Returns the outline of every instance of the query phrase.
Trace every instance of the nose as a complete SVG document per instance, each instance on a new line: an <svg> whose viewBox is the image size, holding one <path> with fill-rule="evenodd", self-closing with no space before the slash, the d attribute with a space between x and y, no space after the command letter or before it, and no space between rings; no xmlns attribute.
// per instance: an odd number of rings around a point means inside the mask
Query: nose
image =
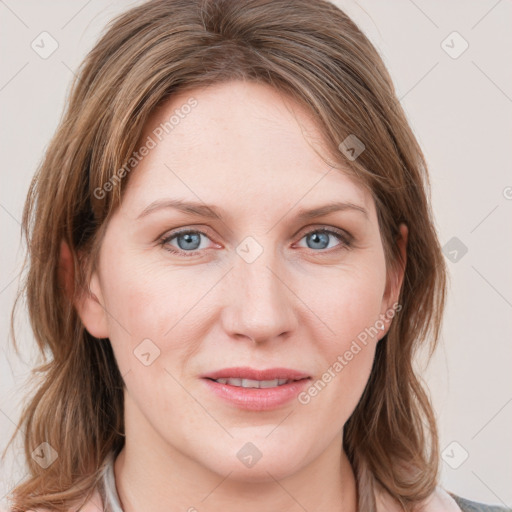
<svg viewBox="0 0 512 512"><path fill-rule="evenodd" d="M287 337L296 328L297 318L294 309L294 301L295 297L281 265L270 255L265 251L254 261L249 263L242 258L235 258L234 268L228 273L223 292L225 300L222 315L224 329L231 337L240 339L245 338L249 339L256 343L268 342L275 339Z"/></svg>

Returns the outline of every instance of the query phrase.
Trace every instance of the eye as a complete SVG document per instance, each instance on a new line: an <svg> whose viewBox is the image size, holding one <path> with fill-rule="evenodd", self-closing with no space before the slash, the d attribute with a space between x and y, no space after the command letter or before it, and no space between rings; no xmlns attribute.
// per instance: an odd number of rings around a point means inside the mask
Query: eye
<svg viewBox="0 0 512 512"><path fill-rule="evenodd" d="M321 250L330 249L333 247L330 243L330 239L336 238L340 243L334 246L337 250L346 249L351 246L351 241L349 236L341 231L333 228L329 229L325 228L316 228L306 233L301 240L306 239L307 247L311 249L317 249Z"/></svg>
<svg viewBox="0 0 512 512"><path fill-rule="evenodd" d="M209 239L206 233L196 230L182 230L171 234L161 239L160 244L169 252L175 254L189 256L195 256L208 247L201 246L202 238ZM326 227L313 229L307 232L300 240L307 239L307 246L311 249L318 249L313 252L322 252L333 247L330 242L334 239L338 240L338 244L334 246L336 251L351 248L351 238L349 234L334 228L327 229ZM177 247L171 243L176 240Z"/></svg>
<svg viewBox="0 0 512 512"><path fill-rule="evenodd" d="M208 238L206 234L201 231L193 230L184 230L182 231L176 232L168 236L161 240L161 245L168 251L174 254L185 254L188 256L197 254L205 247L201 247L201 237ZM178 247L171 245L171 241L176 240Z"/></svg>

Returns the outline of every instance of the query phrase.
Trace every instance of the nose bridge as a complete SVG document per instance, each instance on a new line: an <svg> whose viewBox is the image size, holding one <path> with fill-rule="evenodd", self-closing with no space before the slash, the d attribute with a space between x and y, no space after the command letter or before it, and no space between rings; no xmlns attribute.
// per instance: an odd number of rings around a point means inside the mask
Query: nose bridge
<svg viewBox="0 0 512 512"><path fill-rule="evenodd" d="M233 269L229 274L228 290L227 294L228 300L224 314L226 330L232 335L243 335L255 341L265 341L293 330L295 326L295 317L293 309L293 295L284 283L285 279L280 274L281 265L274 251L268 249L259 251L253 241L244 241L238 246Z"/></svg>

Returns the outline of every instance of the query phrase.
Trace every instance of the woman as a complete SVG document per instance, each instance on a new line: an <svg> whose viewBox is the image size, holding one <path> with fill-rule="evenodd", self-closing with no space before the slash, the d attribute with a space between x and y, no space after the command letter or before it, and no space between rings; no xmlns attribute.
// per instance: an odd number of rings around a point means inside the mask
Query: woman
<svg viewBox="0 0 512 512"><path fill-rule="evenodd" d="M72 90L68 108L29 191L23 221L31 258L25 291L34 334L41 350L50 350L54 358L42 368L46 377L20 419L30 477L11 491L12 511L39 510L205 510L259 510L413 511L506 510L464 500L440 487L438 433L430 400L413 369L413 353L424 342L435 350L444 305L446 270L429 207L427 166L396 97L392 81L374 47L342 10L320 0L196 1L161 0L135 7L117 19L87 57Z"/></svg>

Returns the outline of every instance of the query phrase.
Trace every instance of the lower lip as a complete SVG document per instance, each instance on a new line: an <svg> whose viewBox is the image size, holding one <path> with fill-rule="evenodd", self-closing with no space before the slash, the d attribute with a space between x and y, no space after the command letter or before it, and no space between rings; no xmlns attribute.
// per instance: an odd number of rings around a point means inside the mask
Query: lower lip
<svg viewBox="0 0 512 512"><path fill-rule="evenodd" d="M246 388L219 383L210 379L203 379L210 390L218 396L239 408L254 411L261 411L275 409L293 400L310 381L308 378L271 388Z"/></svg>

